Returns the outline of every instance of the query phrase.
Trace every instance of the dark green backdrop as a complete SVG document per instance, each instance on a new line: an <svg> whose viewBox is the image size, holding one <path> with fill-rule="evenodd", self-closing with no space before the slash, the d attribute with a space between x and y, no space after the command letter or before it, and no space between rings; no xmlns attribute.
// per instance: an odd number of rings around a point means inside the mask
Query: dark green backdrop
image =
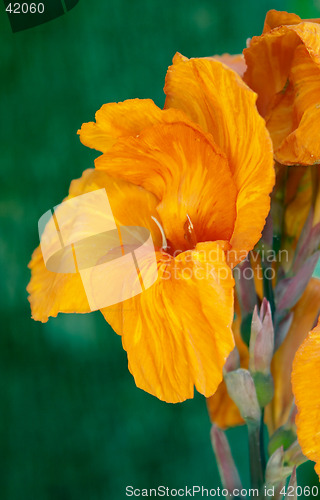
<svg viewBox="0 0 320 500"><path fill-rule="evenodd" d="M199 397L180 405L164 404L135 387L119 337L112 332L98 312L87 315L61 315L44 325L32 321L25 288L29 279L27 264L33 249L38 244L37 223L39 217L66 195L70 181L93 164L94 153L80 144L76 132L83 122L92 120L95 112L103 103L137 97L153 99L160 107L164 101L163 87L166 70L175 52L179 51L189 57L241 51L247 38L261 32L265 12L270 8L293 11L305 17L319 16L319 3L301 1L203 0L80 0L79 4L65 16L38 27L13 34L2 4L0 21L1 115L0 228L1 292L0 341L0 498L14 500L78 500L123 499L126 485L151 488L162 484L172 487L197 484L213 488L220 484L209 440L209 423L203 398ZM244 483L248 486L245 428L230 432L233 438L235 457L240 463ZM302 473L304 482L316 481L311 464L304 467Z"/></svg>

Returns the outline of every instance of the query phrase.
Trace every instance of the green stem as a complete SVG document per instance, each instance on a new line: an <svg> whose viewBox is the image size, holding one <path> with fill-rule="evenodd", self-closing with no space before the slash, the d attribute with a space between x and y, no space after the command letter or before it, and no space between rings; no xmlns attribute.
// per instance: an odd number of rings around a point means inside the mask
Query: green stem
<svg viewBox="0 0 320 500"><path fill-rule="evenodd" d="M264 478L264 472L266 468L266 464L264 438L264 408L262 408L261 411L260 434L259 432L260 442L260 451L261 461L263 473L263 480Z"/></svg>
<svg viewBox="0 0 320 500"><path fill-rule="evenodd" d="M268 273L270 270L262 260L261 265L262 263L263 277L263 288L264 296L268 301L270 304L271 311L272 313L272 317L274 317L275 309L275 303L273 287L272 280L272 275L269 276Z"/></svg>
<svg viewBox="0 0 320 500"><path fill-rule="evenodd" d="M250 469L251 481L251 487L254 489L258 489L259 493L257 498L261 500L264 498L263 493L264 476L261 445L260 435L260 431L261 427L260 422L252 421L247 422L249 441Z"/></svg>

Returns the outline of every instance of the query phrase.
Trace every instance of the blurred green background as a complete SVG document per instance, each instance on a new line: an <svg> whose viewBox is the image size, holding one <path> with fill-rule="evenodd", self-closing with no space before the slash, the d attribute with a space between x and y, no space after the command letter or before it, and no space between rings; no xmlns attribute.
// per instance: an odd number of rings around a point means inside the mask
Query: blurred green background
<svg viewBox="0 0 320 500"><path fill-rule="evenodd" d="M137 97L151 98L161 107L164 102L163 86L166 70L175 52L179 51L188 57L241 52L247 38L261 32L266 11L271 8L293 11L304 17L320 16L320 2L248 0L224 2L220 0L80 0L79 4L66 15L39 27L13 34L2 4L0 22L1 38L0 49L1 85L0 258L1 262L0 345L0 498L31 500L92 500L125 498L125 485L144 487L198 485L216 488L220 483L209 440L210 427L203 398L197 395L194 400L175 405L165 404L136 388L127 368L127 360L119 337L112 332L98 312L87 315L61 315L44 325L31 320L25 288L29 279L28 261L38 241L37 224L39 217L66 195L70 181L93 164L95 153L80 144L76 132L83 122L90 121L103 103ZM248 487L245 428L230 431L235 457L239 464L244 483ZM302 468L300 480L307 484L318 483L311 463Z"/></svg>

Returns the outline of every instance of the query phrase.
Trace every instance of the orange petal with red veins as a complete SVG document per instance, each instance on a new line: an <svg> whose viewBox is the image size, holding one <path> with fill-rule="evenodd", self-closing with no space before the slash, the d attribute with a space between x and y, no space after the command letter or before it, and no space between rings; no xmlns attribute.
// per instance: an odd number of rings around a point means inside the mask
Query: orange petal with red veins
<svg viewBox="0 0 320 500"><path fill-rule="evenodd" d="M292 385L298 411L296 419L298 440L301 447L302 451L307 458L315 462L315 469L320 478L320 395L320 379L319 375L320 369L320 321L317 326L311 331L298 350L294 359L292 375Z"/></svg>
<svg viewBox="0 0 320 500"><path fill-rule="evenodd" d="M183 111L204 130L212 134L215 142L222 150L226 154L238 193L237 200L237 216L233 234L230 241L233 251L233 256L228 260L233 264L242 259L236 259L235 253L249 251L259 239L270 207L270 200L269 195L274 184L274 173L271 142L265 127L265 122L259 115L255 107L256 95L247 87L236 73L217 61L206 59L195 59L185 60L180 57L175 57L173 66L169 67L166 79L165 92L167 96L165 107L173 107Z"/></svg>
<svg viewBox="0 0 320 500"><path fill-rule="evenodd" d="M211 136L200 131L197 126L181 122L173 124L156 125L145 130L138 137L120 141L109 151L95 160L96 168L105 171L111 175L141 186L153 193L160 201L157 210L160 215L166 236L173 245L173 249L183 251L194 247L195 242L222 240L229 240L233 233L236 216L236 189L226 157L214 143ZM192 242L186 238L186 225L188 221L192 224L194 235Z"/></svg>
<svg viewBox="0 0 320 500"><path fill-rule="evenodd" d="M195 250L182 253L175 258L163 253L158 252L159 274L157 282L150 288L141 294L116 306L102 309L104 316L118 334L122 335L123 347L127 351L130 371L133 375L137 386L162 400L175 403L193 397L194 387L207 398L215 392L222 379L222 369L228 355L235 345L231 329L233 314L233 292L234 282L231 271L226 262L224 251L215 243L203 243L197 245Z"/></svg>
<svg viewBox="0 0 320 500"><path fill-rule="evenodd" d="M123 181L110 178L103 172L98 172L92 169L87 169L80 179L72 181L67 199L102 188L106 189L112 211L117 225L141 226L150 229L155 246L161 247L161 236L158 228L151 216L159 217L156 211L157 200L152 194L147 192L142 188L129 184ZM71 313L85 313L90 311L88 302L79 273L57 273L49 271L45 266L40 247L35 250L29 265L31 272L31 279L27 289L30 295L29 300L31 305L32 315L35 320L46 322L50 316L57 316L58 312ZM70 210L68 214L72 218Z"/></svg>
<svg viewBox="0 0 320 500"><path fill-rule="evenodd" d="M182 113L171 110L165 111L156 106L152 100L148 99L133 99L118 103L112 103L104 104L97 112L95 118L95 122L84 123L78 132L81 141L84 145L102 152L107 152L118 139L131 136L135 137L144 129L157 123L177 121L182 118Z"/></svg>
<svg viewBox="0 0 320 500"><path fill-rule="evenodd" d="M294 314L293 321L286 338L274 356L272 363L272 373L274 380L274 397L271 403L266 409L265 415L270 435L279 427L284 424L287 420L292 407L293 397L290 380L293 360L298 349L301 344L314 324L320 311L320 281L312 278L300 300L293 310Z"/></svg>

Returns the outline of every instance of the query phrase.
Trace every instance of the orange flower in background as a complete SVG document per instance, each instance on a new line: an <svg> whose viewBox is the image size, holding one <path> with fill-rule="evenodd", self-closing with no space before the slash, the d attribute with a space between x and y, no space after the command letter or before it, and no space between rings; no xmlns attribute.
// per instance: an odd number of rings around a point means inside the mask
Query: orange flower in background
<svg viewBox="0 0 320 500"><path fill-rule="evenodd" d="M150 230L155 247L159 271L157 282L139 295L116 305L102 309L105 318L115 331L122 336L123 347L127 351L129 368L138 387L168 402L182 401L193 396L194 388L206 396L211 396L221 382L223 365L234 344L232 331L234 283L231 270L259 240L270 205L269 195L274 184L274 174L271 142L262 119L255 108L255 94L246 87L238 75L217 61L206 59L189 60L177 55L168 71L165 90L167 95L166 109L162 110L149 100L132 100L104 105L96 114L96 122L84 124L80 131L81 142L104 153L95 161L96 169L85 171L82 178L71 182L69 198L102 188L106 189L114 217L118 225L146 227ZM45 268L39 247L30 262L32 277L28 287L33 318L44 322L61 312L88 312L89 306L78 274L54 274Z"/></svg>
<svg viewBox="0 0 320 500"><path fill-rule="evenodd" d="M272 10L267 14L263 34L253 37L248 48L244 52L247 69L244 75L244 80L258 95L257 105L260 113L264 117L273 141L275 157L278 162L287 165L299 164L304 165L312 165L320 162L320 147L317 124L320 118L320 29L319 20L302 21L297 15Z"/></svg>
<svg viewBox="0 0 320 500"><path fill-rule="evenodd" d="M315 462L315 469L320 478L320 409L320 403L319 399L320 389L320 379L319 375L320 369L320 320L317 326L313 329L298 350L294 360L292 376L292 385L298 411L296 419L298 440L302 450L306 457Z"/></svg>
<svg viewBox="0 0 320 500"><path fill-rule="evenodd" d="M296 352L306 337L316 321L320 310L320 280L313 278L309 283L301 298L293 310L293 317L290 329L285 339L280 347L275 354L272 363L272 372L275 387L273 400L266 408L265 418L270 436L278 428L286 423L292 407L293 399L293 395L291 385L291 379L292 365Z"/></svg>

